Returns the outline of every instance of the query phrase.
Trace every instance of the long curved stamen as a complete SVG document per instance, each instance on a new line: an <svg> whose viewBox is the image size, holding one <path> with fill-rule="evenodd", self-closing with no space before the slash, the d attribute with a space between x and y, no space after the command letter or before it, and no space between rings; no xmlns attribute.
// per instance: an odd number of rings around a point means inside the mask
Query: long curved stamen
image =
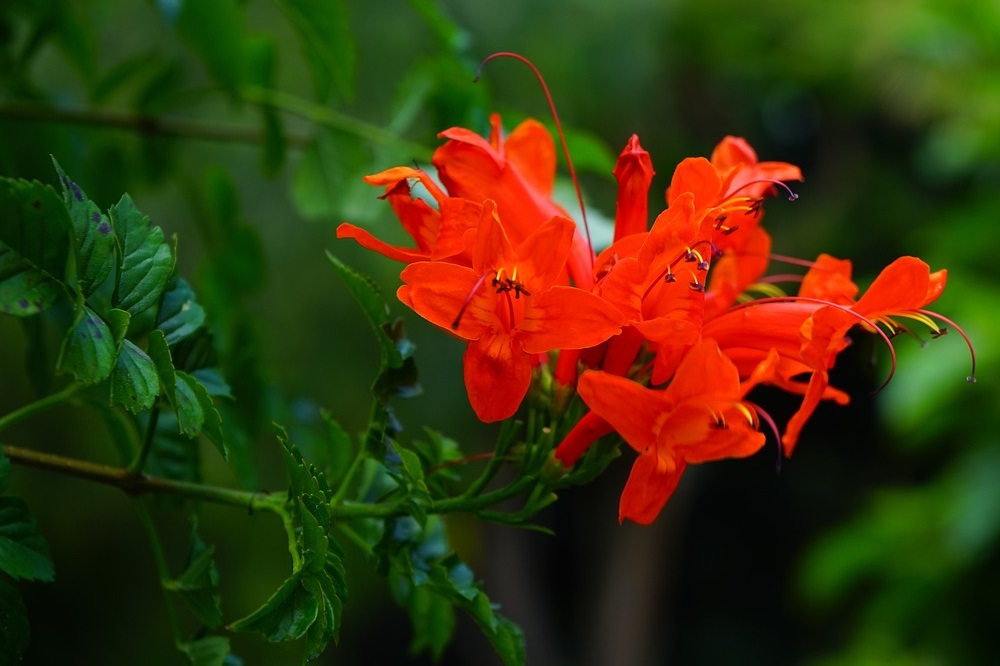
<svg viewBox="0 0 1000 666"><path fill-rule="evenodd" d="M770 179L764 178L750 181L733 190L726 194L725 198L727 199L732 197L737 192L751 185L762 183L767 183L778 186L788 192L788 201L795 201L800 197L787 184L782 181L775 179Z"/></svg>
<svg viewBox="0 0 1000 666"><path fill-rule="evenodd" d="M777 445L776 474L780 474L783 456L783 452L780 433L775 421L768 412L754 402L744 400L743 403L752 407L760 419L767 423L769 428L774 435Z"/></svg>
<svg viewBox="0 0 1000 666"><path fill-rule="evenodd" d="M921 309L916 312L935 318L945 323L955 330L963 339L969 348L971 359L971 374L965 379L970 383L976 383L975 373L976 369L976 360L974 347L969 337L964 330L953 321L937 313Z"/></svg>
<svg viewBox="0 0 1000 666"><path fill-rule="evenodd" d="M528 67L535 75L541 87L550 109L570 176L573 183L581 213L585 233L588 246L591 250L590 255L591 273L593 272L594 252L582 193L557 111L549 89L537 67L528 58L513 52L496 52L486 57L478 66L474 82L479 80L483 68L487 62L500 57L508 57L517 60Z"/></svg>
<svg viewBox="0 0 1000 666"><path fill-rule="evenodd" d="M479 288L484 282L486 279L488 274L483 274L477 281L466 297L459 311L451 325L452 331L457 331L461 319Z"/></svg>
<svg viewBox="0 0 1000 666"><path fill-rule="evenodd" d="M787 296L789 297L764 298L737 304L730 311L771 303L812 303L835 308L850 315L859 321L868 325L870 329L880 336L890 350L891 364L889 373L884 381L871 395L877 394L889 384L895 373L897 365L897 359L895 350L890 338L874 321L854 311L849 307L821 299L796 296Z"/></svg>

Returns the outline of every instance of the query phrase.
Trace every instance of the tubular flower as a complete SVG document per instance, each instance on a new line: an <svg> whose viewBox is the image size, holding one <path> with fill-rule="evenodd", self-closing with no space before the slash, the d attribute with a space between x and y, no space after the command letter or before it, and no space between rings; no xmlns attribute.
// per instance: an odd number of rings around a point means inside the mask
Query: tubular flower
<svg viewBox="0 0 1000 666"><path fill-rule="evenodd" d="M474 233L482 210L481 203L446 195L426 173L418 169L407 167L396 167L364 178L369 184L385 186L384 198L388 200L404 229L416 242L417 248L408 248L387 244L361 228L349 223L339 225L336 232L338 238L352 238L364 247L396 261L411 263L415 261L451 259L457 263L468 263L470 259L470 233ZM425 201L412 196L409 180L415 180L424 186L439 206L436 210Z"/></svg>
<svg viewBox="0 0 1000 666"><path fill-rule="evenodd" d="M740 382L735 366L719 350L713 341L706 340L692 347L665 390L652 390L626 378L593 371L586 372L579 378L578 393L590 409L617 431L638 454L620 501L619 520L629 519L646 525L654 520L675 489L687 464L752 455L764 444L764 435L756 430L757 422L753 411L740 401Z"/></svg>
<svg viewBox="0 0 1000 666"><path fill-rule="evenodd" d="M468 341L464 362L464 378L471 405L479 418L487 423L513 416L529 388L533 361L539 355L558 349L576 349L594 346L619 332L624 319L615 307L586 290L556 284L570 250L575 227L571 220L554 216L516 245L512 244L498 216L494 202L486 200L479 224L471 268L447 262L418 262L410 265L400 274L404 283L397 292L399 299L424 318Z"/></svg>
<svg viewBox="0 0 1000 666"><path fill-rule="evenodd" d="M569 218L567 212L552 200L555 179L556 157L554 140L542 124L530 118L517 126L506 138L502 137L500 117L494 113L490 119L492 129L488 140L465 128L452 128L440 133L438 137L450 139L435 151L432 159L440 179L450 195L474 201L493 200L510 238L515 242L525 238L543 223L555 216ZM572 238L572 247L567 268L570 276L578 286L589 288L591 284L592 251L581 234L575 233Z"/></svg>

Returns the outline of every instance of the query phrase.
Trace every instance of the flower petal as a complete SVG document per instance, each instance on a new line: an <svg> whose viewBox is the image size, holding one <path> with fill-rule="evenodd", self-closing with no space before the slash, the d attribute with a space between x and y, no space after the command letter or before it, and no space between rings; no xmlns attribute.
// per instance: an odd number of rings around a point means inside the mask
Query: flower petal
<svg viewBox="0 0 1000 666"><path fill-rule="evenodd" d="M634 464L620 500L619 515L619 523L628 519L640 524L649 524L653 522L675 490L686 466L683 460L669 462L659 459L655 450L651 449L638 457Z"/></svg>
<svg viewBox="0 0 1000 666"><path fill-rule="evenodd" d="M463 361L465 383L471 406L480 420L488 423L504 420L515 413L528 390L531 379L531 357L517 348L517 340L509 335L495 331L469 343Z"/></svg>

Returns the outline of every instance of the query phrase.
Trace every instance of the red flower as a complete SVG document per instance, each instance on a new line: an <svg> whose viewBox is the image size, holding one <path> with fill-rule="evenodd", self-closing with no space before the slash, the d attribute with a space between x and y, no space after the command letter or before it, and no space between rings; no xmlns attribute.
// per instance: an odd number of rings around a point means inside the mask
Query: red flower
<svg viewBox="0 0 1000 666"><path fill-rule="evenodd" d="M754 412L740 401L741 392L738 374L733 363L721 354L715 342L705 341L691 348L665 390L648 389L626 378L593 371L585 372L580 379L577 391L592 411L616 430L630 446L640 454L633 467L620 501L619 520L629 519L646 525L654 520L674 490L687 464L752 455L764 444L764 435L757 431Z"/></svg>
<svg viewBox="0 0 1000 666"><path fill-rule="evenodd" d="M465 382L472 407L480 419L490 423L513 415L530 386L532 362L539 355L558 349L576 349L594 346L619 332L624 318L612 305L583 289L555 284L566 263L575 230L573 222L560 216L549 219L515 246L509 239L491 200L485 202L479 224L471 268L445 262L416 262L403 270L397 297L424 318L470 342L463 361Z"/></svg>
<svg viewBox="0 0 1000 666"><path fill-rule="evenodd" d="M424 171L408 167L395 167L364 178L369 184L386 186L383 198L388 199L403 227L416 243L417 248L408 248L387 244L361 228L349 223L339 225L336 232L338 238L352 238L364 247L396 261L411 263L417 261L450 259L459 263L469 264L471 253L471 235L478 223L482 208L480 203L446 195ZM439 206L435 209L422 199L413 197L409 180L416 180L424 186Z"/></svg>
<svg viewBox="0 0 1000 666"><path fill-rule="evenodd" d="M552 200L555 179L556 157L553 138L541 123L530 119L520 124L504 139L501 135L500 116L493 113L491 120L492 131L488 140L465 128L452 128L438 134L449 141L437 149L432 159L441 181L450 195L478 202L493 200L510 238L516 243L525 238L546 221L555 216L569 218L567 212ZM592 251L581 234L577 233L572 238L572 248L568 266L569 274L578 286L589 288L592 283Z"/></svg>

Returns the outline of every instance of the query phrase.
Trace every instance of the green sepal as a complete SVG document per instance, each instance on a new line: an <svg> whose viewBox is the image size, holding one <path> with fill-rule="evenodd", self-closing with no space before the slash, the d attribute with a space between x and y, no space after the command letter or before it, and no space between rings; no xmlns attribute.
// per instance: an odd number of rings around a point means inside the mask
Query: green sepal
<svg viewBox="0 0 1000 666"><path fill-rule="evenodd" d="M115 307L129 311L133 318L158 302L174 269L174 254L170 246L166 243L162 229L152 224L149 217L139 211L129 195L125 194L116 205L112 206L109 212L121 246L121 265L113 301Z"/></svg>
<svg viewBox="0 0 1000 666"><path fill-rule="evenodd" d="M35 580L48 582L54 579L54 570L46 542L38 528L37 522L29 515L27 506L21 499L12 497L0 497L0 570L15 579Z"/></svg>
<svg viewBox="0 0 1000 666"><path fill-rule="evenodd" d="M53 156L52 161L63 189L63 198L71 219L76 243L77 261L77 274L80 290L86 297L95 291L107 278L114 266L115 234L110 220L74 181L70 180Z"/></svg>

